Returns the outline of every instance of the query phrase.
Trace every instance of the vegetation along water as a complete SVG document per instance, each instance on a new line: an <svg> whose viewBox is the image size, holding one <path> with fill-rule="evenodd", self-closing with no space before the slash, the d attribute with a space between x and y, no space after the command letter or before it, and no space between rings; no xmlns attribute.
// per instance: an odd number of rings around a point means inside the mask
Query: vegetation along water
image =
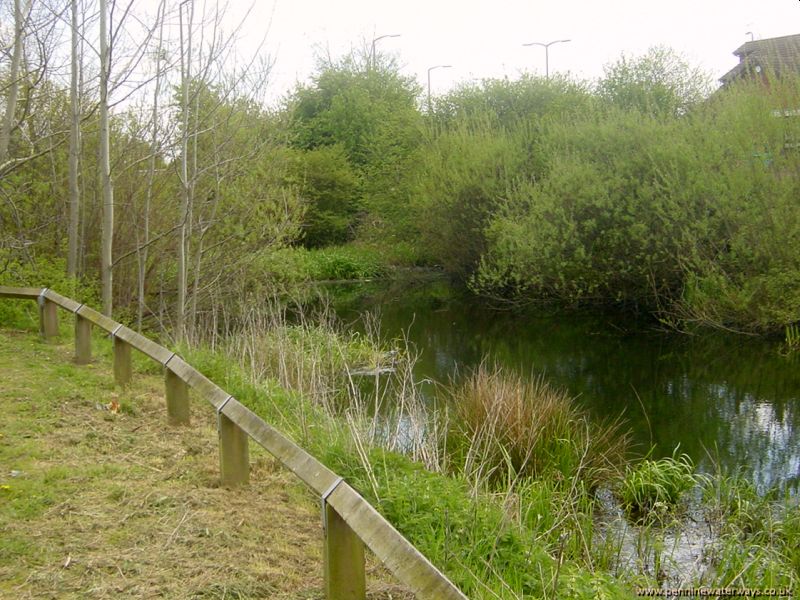
<svg viewBox="0 0 800 600"><path fill-rule="evenodd" d="M229 73L231 41L200 35L201 23L164 4L155 21L181 27L148 27L114 39L143 39L123 63L153 71L140 85L122 85L128 73L107 70L108 49L72 62L69 85L61 67L68 37L81 37L40 3L15 3L9 49L0 64L0 285L49 287L93 305L170 346L349 480L468 595L477 598L631 597L636 586L800 587L798 324L800 320L800 79L794 74L768 72L715 89L708 77L666 47L618 60L595 82L562 76L473 81L423 103L420 85L402 72L397 58L370 51L321 57L316 73L272 107L258 100L266 79L258 61ZM35 329L34 309L1 303L2 326ZM340 319L314 298L324 280ZM334 286L330 281L387 279L376 287ZM435 274L426 284L401 283L398 273ZM354 324L357 314L377 307L380 315Z"/></svg>

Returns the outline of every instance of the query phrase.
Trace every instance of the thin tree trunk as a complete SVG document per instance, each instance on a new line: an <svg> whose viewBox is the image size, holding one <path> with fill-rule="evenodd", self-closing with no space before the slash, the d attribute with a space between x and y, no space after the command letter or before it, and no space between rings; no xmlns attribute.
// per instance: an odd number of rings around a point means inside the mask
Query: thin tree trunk
<svg viewBox="0 0 800 600"><path fill-rule="evenodd" d="M9 79L8 92L5 104L5 112L0 130L0 166L7 162L11 135L15 125L16 108L19 90L20 70L23 55L24 29L25 14L27 10L23 11L21 0L14 0L14 38L12 54L9 69Z"/></svg>
<svg viewBox="0 0 800 600"><path fill-rule="evenodd" d="M159 7L159 34L156 52L156 74L151 117L151 153L148 170L147 188L145 195L143 233L144 238L142 247L138 254L138 290L137 329L141 332L145 302L145 284L150 236L149 226L150 208L153 192L158 145L158 103L161 85L161 56L163 48L163 36L165 1L161 0Z"/></svg>
<svg viewBox="0 0 800 600"><path fill-rule="evenodd" d="M198 176L198 141L200 129L200 103L201 91L198 87L194 94L194 103L191 146L190 183L191 188L190 201L188 209L188 215L187 270L192 256L192 242L195 236L193 215L194 209L195 188ZM189 315L187 321L187 338L194 341L196 319L197 295L199 291L200 268L202 259L203 239L205 228L199 222L199 240L194 244L195 262L195 275L189 303ZM200 60L202 64L202 34L201 36Z"/></svg>
<svg viewBox="0 0 800 600"><path fill-rule="evenodd" d="M189 9L188 29L184 40L183 3L180 6L181 68L182 98L181 173L181 199L180 216L181 222L178 253L177 308L176 313L176 339L183 340L185 333L185 318L187 287L188 251L189 232L191 215L191 184L189 172L189 112L190 108L189 91L191 80L191 62L192 26L194 7L193 0L188 1Z"/></svg>
<svg viewBox="0 0 800 600"><path fill-rule="evenodd" d="M101 251L101 277L103 313L107 316L111 317L113 305L112 288L113 283L112 262L113 229L114 225L114 207L113 190L110 171L110 141L108 107L108 85L110 72L107 21L108 13L106 0L100 0L100 97L99 108L100 130L99 167L102 187L103 209L103 217Z"/></svg>
<svg viewBox="0 0 800 600"><path fill-rule="evenodd" d="M67 275L72 278L78 276L79 217L80 213L79 164L81 131L80 124L81 112L79 88L79 53L78 10L77 0L71 0L71 74L70 97L71 121L69 155L69 204L68 245Z"/></svg>

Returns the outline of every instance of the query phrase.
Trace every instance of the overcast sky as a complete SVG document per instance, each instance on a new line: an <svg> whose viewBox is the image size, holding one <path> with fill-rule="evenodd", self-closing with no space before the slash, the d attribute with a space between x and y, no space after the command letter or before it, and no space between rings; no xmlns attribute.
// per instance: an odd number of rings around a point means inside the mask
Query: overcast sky
<svg viewBox="0 0 800 600"><path fill-rule="evenodd" d="M441 93L460 81L489 77L516 77L524 71L545 74L545 50L540 47L522 47L523 43L570 39L571 41L550 46L550 72L568 72L580 78L595 78L602 75L604 65L619 58L621 54L638 55L657 44L668 45L684 54L691 62L709 71L716 79L738 62L731 52L753 36L757 39L800 33L800 2L796 0L666 0L658 3L651 0L393 0L258 0L247 24L253 38L270 23L266 49L276 59L270 97L279 97L299 81L305 81L314 69L314 52L327 49L336 57L381 35L401 34L377 41L378 50L395 54L406 73L425 85L429 66L450 63L453 67L432 72L433 93Z"/></svg>

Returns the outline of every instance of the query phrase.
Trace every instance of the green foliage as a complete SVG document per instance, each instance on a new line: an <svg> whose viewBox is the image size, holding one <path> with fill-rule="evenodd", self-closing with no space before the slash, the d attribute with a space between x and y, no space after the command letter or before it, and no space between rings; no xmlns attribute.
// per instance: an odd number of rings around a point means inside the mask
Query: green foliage
<svg viewBox="0 0 800 600"><path fill-rule="evenodd" d="M306 167L303 190L311 206L306 239L309 246L318 246L345 241L352 238L358 224L365 224L368 230L400 229L407 222L406 209L409 183L406 172L414 150L420 144L422 118L416 106L419 87L412 79L401 74L396 64L382 60L362 60L352 53L336 62L322 60L310 85L297 87L288 103L292 146L311 153L300 161Z"/></svg>
<svg viewBox="0 0 800 600"><path fill-rule="evenodd" d="M541 520L535 520L532 528L508 513L488 496L473 497L467 482L458 477L447 477L427 471L419 464L411 462L407 457L380 449L374 449L369 452L370 477L360 461L338 450L328 452L326 462L358 489L424 554L449 576L471 598L498 598L541 597L556 593L575 598L620 598L626 595L619 585L600 573L591 573L571 562L561 565L552 555L561 553L558 542L551 546L542 534ZM580 533L571 530L567 537L576 541ZM559 541L566 530L562 529L554 537ZM554 506L548 502L545 512L553 511Z"/></svg>
<svg viewBox="0 0 800 600"><path fill-rule="evenodd" d="M727 91L687 115L679 117L608 108L568 121L550 124L539 144L549 161L542 177L534 180L518 178L485 226L486 248L471 286L479 292L521 301L554 297L571 303L590 302L643 306L669 322L691 322L764 331L797 321L800 313L800 252L791 241L800 234L800 222L794 204L798 155L783 145L796 134L797 122L773 116L777 106L792 105L797 82L785 82L769 89L750 87ZM771 157L767 162L762 158L766 147Z"/></svg>
<svg viewBox="0 0 800 600"><path fill-rule="evenodd" d="M682 496L698 482L694 470L694 466L688 455L684 454L677 455L677 448L673 456L656 460L646 459L633 467L628 467L617 491L625 511L633 517L646 521L659 521L671 514L679 507Z"/></svg>
<svg viewBox="0 0 800 600"><path fill-rule="evenodd" d="M342 145L334 144L296 153L291 176L297 183L301 196L307 206L302 241L307 247L317 247L343 243L352 239L361 208L360 195L360 179L350 162Z"/></svg>
<svg viewBox="0 0 800 600"><path fill-rule="evenodd" d="M800 350L800 324L794 323L796 324L787 325L784 332L785 338L785 348L790 352L792 352Z"/></svg>
<svg viewBox="0 0 800 600"><path fill-rule="evenodd" d="M616 62L605 67L604 75L597 84L597 91L600 97L619 108L636 111L645 114L668 115L680 115L705 98L711 89L710 76L692 65L670 48L662 46L651 47L643 56L630 58L623 56Z"/></svg>
<svg viewBox="0 0 800 600"><path fill-rule="evenodd" d="M545 80L526 76L517 81L485 80L479 84L464 86L437 101L436 109L430 124L430 142L420 150L416 166L416 185L414 193L414 213L428 262L441 265L449 272L463 278L472 274L487 249L485 232L489 221L512 189L522 181L534 183L547 171L549 158L541 143L542 132L553 122L586 111L593 103L584 85L565 79Z"/></svg>
<svg viewBox="0 0 800 600"><path fill-rule="evenodd" d="M328 280L367 279L384 275L384 268L373 252L367 249L360 249L350 246L334 248L328 248L312 253L312 259L314 263L312 274L314 280Z"/></svg>
<svg viewBox="0 0 800 600"><path fill-rule="evenodd" d="M413 80L400 74L397 66L390 64L375 68L361 63L351 54L337 62L321 62L311 85L298 87L289 102L289 110L293 118L294 146L305 149L313 149L322 146L341 144L353 165L363 168L391 160L416 145L415 124L419 118L415 105L419 88Z"/></svg>
<svg viewBox="0 0 800 600"><path fill-rule="evenodd" d="M775 488L760 494L754 484L737 473L727 474L717 465L715 472L701 478L702 499L709 523L717 532L718 539L709 555L715 567L718 580L722 585L757 586L796 588L800 581L800 509L794 497L781 495Z"/></svg>
<svg viewBox="0 0 800 600"><path fill-rule="evenodd" d="M680 288L681 258L692 253L694 241L704 234L702 217L707 209L703 196L698 197L672 184L690 170L692 155L676 134L676 126L634 113L618 112L601 120L585 119L552 127L544 145L551 157L547 174L542 181L520 181L508 194L487 228L489 247L474 283L478 291L513 290L520 293L561 298L570 302L603 299L620 302L645 302L654 291ZM629 152L630 147L638 148L634 155Z"/></svg>
<svg viewBox="0 0 800 600"><path fill-rule="evenodd" d="M441 264L448 272L464 277L471 273L485 250L484 230L486 223L504 195L509 184L524 167L527 157L519 142L509 134L486 127L471 127L460 125L442 133L426 147L422 154L418 188L415 194L415 211L425 250L434 262Z"/></svg>
<svg viewBox="0 0 800 600"><path fill-rule="evenodd" d="M457 123L473 123L479 126L488 122L495 128L515 128L535 123L545 117L560 119L579 114L593 104L594 100L585 84L565 77L556 76L548 79L524 75L517 80L501 79L484 79L479 82L462 84L444 96L435 99L432 117L435 125L451 126Z"/></svg>
<svg viewBox="0 0 800 600"><path fill-rule="evenodd" d="M373 249L350 245L348 246L335 246L309 250L302 247L283 248L262 253L254 263L253 268L262 276L281 285L312 281L353 280L376 278L386 275L387 269L384 261Z"/></svg>
<svg viewBox="0 0 800 600"><path fill-rule="evenodd" d="M95 305L99 303L99 292L96 282L88 279L71 279L67 277L64 260L42 258L28 261L14 258L11 252L0 250L0 285L19 287L50 288L65 296L86 304ZM7 325L29 329L38 329L39 324L38 309L36 304L26 300L16 302L5 300L0 303L0 321Z"/></svg>

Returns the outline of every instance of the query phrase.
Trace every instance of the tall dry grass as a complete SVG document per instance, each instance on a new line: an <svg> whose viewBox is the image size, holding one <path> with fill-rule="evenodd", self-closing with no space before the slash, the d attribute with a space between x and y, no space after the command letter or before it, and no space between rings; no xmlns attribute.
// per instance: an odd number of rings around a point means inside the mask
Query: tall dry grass
<svg viewBox="0 0 800 600"><path fill-rule="evenodd" d="M473 481L480 484L506 483L525 478L551 476L565 480L580 479L591 489L617 475L624 464L630 439L619 421L599 423L591 419L564 390L553 387L543 376L527 377L483 362L459 385L453 385L447 394L452 413L447 439L450 468L462 472Z"/></svg>
<svg viewBox="0 0 800 600"><path fill-rule="evenodd" d="M367 448L380 447L406 454L432 471L438 471L443 462L439 442L441 425L413 374L418 353L404 336L388 342L382 338L378 316L367 314L362 317L361 332L348 329L338 320L329 304L323 299L310 310L306 301L289 302L272 299L243 302L235 317L216 321L225 324L224 331L209 332L208 336L215 337L214 345L251 377L252 383L274 382L297 397L296 407L302 438L308 440L311 415L305 413L307 405L320 408L326 415L344 427L351 439L352 447L366 460Z"/></svg>

